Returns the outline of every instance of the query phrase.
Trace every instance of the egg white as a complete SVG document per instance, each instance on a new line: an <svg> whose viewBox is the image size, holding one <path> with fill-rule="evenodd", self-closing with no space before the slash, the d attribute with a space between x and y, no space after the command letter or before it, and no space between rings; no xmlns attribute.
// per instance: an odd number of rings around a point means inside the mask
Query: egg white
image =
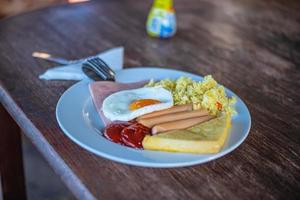
<svg viewBox="0 0 300 200"><path fill-rule="evenodd" d="M114 93L105 98L102 105L102 110L105 117L112 121L118 120L125 121L129 121L145 114L169 108L173 106L173 100L172 93L164 88L159 86L160 87L149 87L141 88L130 90L125 90ZM129 110L129 106L132 102L141 99L152 99L159 100L161 103L150 105L134 110Z"/></svg>

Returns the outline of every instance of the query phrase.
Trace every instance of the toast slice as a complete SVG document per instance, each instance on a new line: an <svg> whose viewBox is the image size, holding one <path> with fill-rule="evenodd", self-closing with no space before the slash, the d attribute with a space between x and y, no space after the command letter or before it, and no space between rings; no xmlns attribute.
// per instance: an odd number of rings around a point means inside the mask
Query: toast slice
<svg viewBox="0 0 300 200"><path fill-rule="evenodd" d="M222 116L194 126L190 128L182 130L177 130L169 131L155 135L151 136L147 135L142 142L144 149L149 150L167 151L174 152L192 153L203 154L216 153L220 151L224 144L227 138L231 123L231 116Z"/></svg>

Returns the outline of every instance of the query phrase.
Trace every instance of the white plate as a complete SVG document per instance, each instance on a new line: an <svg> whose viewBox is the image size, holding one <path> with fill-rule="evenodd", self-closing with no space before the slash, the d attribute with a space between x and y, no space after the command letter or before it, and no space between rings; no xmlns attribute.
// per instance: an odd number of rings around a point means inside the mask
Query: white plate
<svg viewBox="0 0 300 200"><path fill-rule="evenodd" d="M251 120L249 112L246 106L242 100L230 90L226 89L226 93L230 96L237 96L236 110L238 114L232 119L232 125L229 136L222 150L216 154L205 154L199 155L195 154L173 153L134 149L117 144L105 139L100 131L104 126L94 107L88 88L88 81L81 81L71 87L63 94L58 102L56 109L56 117L59 124L64 133L76 143L82 147L102 157L119 162L132 165L148 167L176 167L189 166L204 163L216 159L225 155L237 148L245 139L249 132L251 124ZM195 80L201 80L202 76L175 70L156 68L133 68L119 71L116 76L117 82L125 82L123 83L134 82L153 78L156 80L166 78L177 78L181 76L188 76Z"/></svg>

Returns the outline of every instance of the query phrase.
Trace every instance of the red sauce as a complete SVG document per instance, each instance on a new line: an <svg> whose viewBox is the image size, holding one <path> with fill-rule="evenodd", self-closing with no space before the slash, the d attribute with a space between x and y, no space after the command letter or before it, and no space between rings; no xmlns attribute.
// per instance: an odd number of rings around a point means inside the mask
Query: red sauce
<svg viewBox="0 0 300 200"><path fill-rule="evenodd" d="M142 141L147 134L150 134L150 129L139 123L134 121L127 122L121 121L114 121L105 128L104 132L104 136L108 139L114 142L135 148L142 148Z"/></svg>
<svg viewBox="0 0 300 200"><path fill-rule="evenodd" d="M115 121L106 126L104 132L104 136L108 139L116 143L124 144L123 143L121 138L121 134L120 134L123 129L131 125L132 123L133 122L121 121Z"/></svg>
<svg viewBox="0 0 300 200"><path fill-rule="evenodd" d="M136 148L142 148L142 142L144 138L147 134L150 134L150 129L139 123L135 123L123 129L121 133L121 138L125 145L128 146Z"/></svg>

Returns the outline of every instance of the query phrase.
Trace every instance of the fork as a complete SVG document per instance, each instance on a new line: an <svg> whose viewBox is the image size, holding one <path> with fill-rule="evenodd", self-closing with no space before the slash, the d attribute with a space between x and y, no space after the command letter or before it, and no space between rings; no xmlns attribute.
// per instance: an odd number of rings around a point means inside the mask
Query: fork
<svg viewBox="0 0 300 200"><path fill-rule="evenodd" d="M102 80L111 81L115 81L115 73L103 60L98 57L94 57L86 60L82 65L82 69L85 74L89 77L94 80Z"/></svg>
<svg viewBox="0 0 300 200"><path fill-rule="evenodd" d="M61 64L66 65L72 64L83 63L82 66L82 71L89 77L94 80L106 80L115 81L115 72L101 59L97 57L93 56L87 58L75 60L67 60L63 58L53 56L47 53L41 52L34 52L32 55L33 57L42 59Z"/></svg>

